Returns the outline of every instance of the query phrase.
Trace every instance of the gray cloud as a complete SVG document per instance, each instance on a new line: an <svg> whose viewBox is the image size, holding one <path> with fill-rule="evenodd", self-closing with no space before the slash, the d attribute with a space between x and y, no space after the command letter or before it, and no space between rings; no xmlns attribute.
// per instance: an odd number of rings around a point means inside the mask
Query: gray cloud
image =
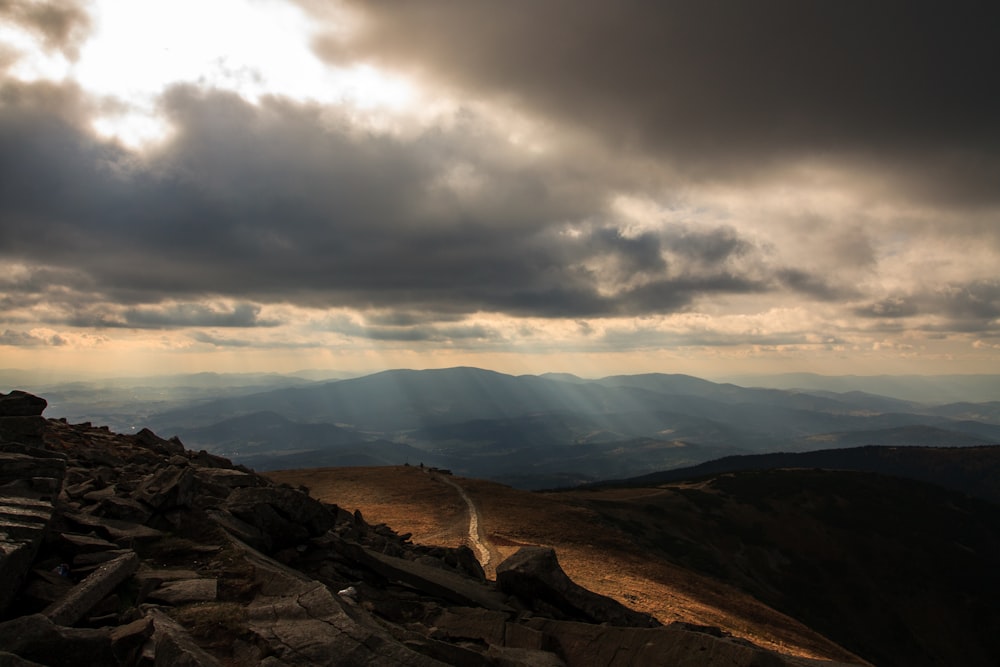
<svg viewBox="0 0 1000 667"><path fill-rule="evenodd" d="M953 3L901 0L874 3L771 0L750 3L721 0L669 0L665 2L582 0L549 0L545 3L429 0L417 3L353 2L367 30L349 43L332 36L317 40L316 51L334 61L357 57L413 73L474 95L508 99L564 125L591 131L616 150L650 154L671 161L693 177L755 179L790 161L821 158L850 164L904 190L907 196L972 206L998 202L1000 165L1000 90L990 84L1000 63L995 37L1000 31L1000 10L990 3L962 0Z"/></svg>

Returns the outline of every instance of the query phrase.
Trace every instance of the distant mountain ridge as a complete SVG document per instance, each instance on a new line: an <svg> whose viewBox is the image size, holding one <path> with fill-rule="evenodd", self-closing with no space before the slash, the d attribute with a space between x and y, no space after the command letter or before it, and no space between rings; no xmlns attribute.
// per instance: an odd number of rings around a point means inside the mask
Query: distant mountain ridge
<svg viewBox="0 0 1000 667"><path fill-rule="evenodd" d="M293 460L281 458L294 452L294 467L336 464L349 448L354 458L400 465L421 456L462 473L532 488L629 476L695 464L726 455L868 445L975 446L1000 442L1000 408L996 402L930 405L853 390L843 393L746 387L677 374L616 375L589 381L569 374L515 375L468 367L428 370L391 370L356 378L294 386L203 401L151 415L146 421L156 429L242 462L247 455L262 469L293 467ZM271 425L262 432L253 415L270 414ZM377 455L364 458L364 448L380 442Z"/></svg>

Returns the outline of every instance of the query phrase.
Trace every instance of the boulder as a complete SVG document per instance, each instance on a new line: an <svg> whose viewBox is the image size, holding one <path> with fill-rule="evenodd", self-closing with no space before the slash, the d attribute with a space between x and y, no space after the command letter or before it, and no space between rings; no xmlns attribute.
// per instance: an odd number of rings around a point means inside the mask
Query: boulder
<svg viewBox="0 0 1000 667"><path fill-rule="evenodd" d="M320 502L299 491L289 488L269 487L234 488L225 504L225 509L234 516L270 537L275 548L296 544L312 536L319 536L334 527L335 515Z"/></svg>
<svg viewBox="0 0 1000 667"><path fill-rule="evenodd" d="M501 591L516 597L530 609L544 610L566 620L576 620L591 623L630 627L654 627L660 625L652 616L629 609L615 600L590 591L574 583L560 567L554 549L542 547L524 547L501 563L496 570L497 584Z"/></svg>
<svg viewBox="0 0 1000 667"><path fill-rule="evenodd" d="M194 473L186 467L166 466L147 476L140 484L134 493L134 497L156 510L163 511L176 507L191 507L193 503L195 482Z"/></svg>
<svg viewBox="0 0 1000 667"><path fill-rule="evenodd" d="M221 663L203 649L197 645L188 632L178 623L159 610L151 609L148 613L154 628L152 637L153 649L153 667L221 667Z"/></svg>
<svg viewBox="0 0 1000 667"><path fill-rule="evenodd" d="M152 635L154 630L152 619L148 617L143 617L132 622L111 629L109 634L112 644L112 651L119 665L136 665L143 646Z"/></svg>
<svg viewBox="0 0 1000 667"><path fill-rule="evenodd" d="M48 405L45 399L20 390L14 390L7 394L0 394L0 417L19 417L40 416Z"/></svg>

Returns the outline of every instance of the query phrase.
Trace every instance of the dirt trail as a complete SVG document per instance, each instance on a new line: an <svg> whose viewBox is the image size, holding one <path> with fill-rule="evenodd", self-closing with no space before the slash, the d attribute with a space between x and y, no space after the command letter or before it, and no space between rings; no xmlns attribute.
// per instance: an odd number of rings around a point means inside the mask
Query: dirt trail
<svg viewBox="0 0 1000 667"><path fill-rule="evenodd" d="M436 474L436 478L455 488L467 505L469 514L468 540L478 560L489 578L495 578L495 565L492 561L490 545L481 538L479 529L480 517L477 508L462 486L447 476Z"/></svg>

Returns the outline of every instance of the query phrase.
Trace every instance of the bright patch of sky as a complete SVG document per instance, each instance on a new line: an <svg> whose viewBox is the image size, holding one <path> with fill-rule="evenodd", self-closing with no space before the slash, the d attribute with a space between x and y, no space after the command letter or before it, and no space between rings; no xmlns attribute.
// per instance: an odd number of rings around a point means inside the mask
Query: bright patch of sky
<svg viewBox="0 0 1000 667"><path fill-rule="evenodd" d="M94 30L74 61L59 53L44 50L30 34L13 27L0 28L0 36L22 55L9 74L24 81L72 79L89 93L105 100L91 124L102 137L115 138L134 148L166 138L170 129L158 110L158 97L171 85L182 83L233 91L254 104L267 95L285 96L300 101L348 106L363 111L379 110L400 111L414 100L415 90L409 83L361 62L338 68L320 61L311 50L311 29L307 17L294 5L266 0L98 0L90 7Z"/></svg>

